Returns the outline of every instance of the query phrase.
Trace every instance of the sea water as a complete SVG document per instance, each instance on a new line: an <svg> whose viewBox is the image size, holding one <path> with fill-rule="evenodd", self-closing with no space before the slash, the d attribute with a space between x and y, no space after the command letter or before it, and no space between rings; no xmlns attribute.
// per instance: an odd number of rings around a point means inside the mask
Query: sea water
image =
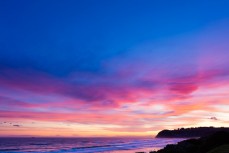
<svg viewBox="0 0 229 153"><path fill-rule="evenodd" d="M7 153L27 153L31 152L38 153L134 153L140 151L148 152L153 150L157 150L162 148L169 144L174 144L185 139L178 139L156 138L121 138L113 137L111 138L0 138L0 152Z"/></svg>

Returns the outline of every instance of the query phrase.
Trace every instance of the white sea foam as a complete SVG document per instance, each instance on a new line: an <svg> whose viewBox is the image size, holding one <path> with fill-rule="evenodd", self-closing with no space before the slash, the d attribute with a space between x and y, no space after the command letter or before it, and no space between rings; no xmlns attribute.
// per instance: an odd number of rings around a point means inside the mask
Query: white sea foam
<svg viewBox="0 0 229 153"><path fill-rule="evenodd" d="M156 150L162 148L168 144L174 144L184 139L168 139L162 138L164 139L152 138L8 138L6 139L0 139L0 152L7 153L25 153L30 152L39 153L43 152L44 153L64 153L62 152L69 153L117 153L115 152L124 153L133 153L137 150L148 151L152 150Z"/></svg>

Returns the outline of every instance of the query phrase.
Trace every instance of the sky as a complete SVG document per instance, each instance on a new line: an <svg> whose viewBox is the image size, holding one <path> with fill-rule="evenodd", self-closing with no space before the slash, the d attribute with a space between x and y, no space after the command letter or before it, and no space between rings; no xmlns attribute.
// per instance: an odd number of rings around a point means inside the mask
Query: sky
<svg viewBox="0 0 229 153"><path fill-rule="evenodd" d="M176 0L93 0L19 0L1 0L0 5L0 136L52 136L80 137L103 136L152 136L162 129L173 129L183 127L212 126L229 126L229 11L229 0L194 0L190 1Z"/></svg>

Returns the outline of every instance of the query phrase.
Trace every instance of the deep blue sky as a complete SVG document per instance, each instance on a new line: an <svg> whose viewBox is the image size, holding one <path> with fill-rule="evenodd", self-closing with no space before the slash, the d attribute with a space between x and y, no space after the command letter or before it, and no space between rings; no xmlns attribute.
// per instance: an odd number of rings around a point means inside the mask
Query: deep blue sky
<svg viewBox="0 0 229 153"><path fill-rule="evenodd" d="M0 68L7 67L33 69L46 72L58 76L64 76L75 71L88 71L94 73L99 73L103 71L101 65L104 61L111 59L116 56L129 55L128 51L139 44L146 42L156 42L161 39L169 38L174 36L197 31L214 22L228 17L229 13L228 5L229 1L225 0L221 0L217 1L213 0L190 1L150 0L135 0L109 1L93 0L77 1L73 0L65 1L56 0L54 1L50 0L28 1L9 0L0 2ZM167 56L165 52L164 56Z"/></svg>

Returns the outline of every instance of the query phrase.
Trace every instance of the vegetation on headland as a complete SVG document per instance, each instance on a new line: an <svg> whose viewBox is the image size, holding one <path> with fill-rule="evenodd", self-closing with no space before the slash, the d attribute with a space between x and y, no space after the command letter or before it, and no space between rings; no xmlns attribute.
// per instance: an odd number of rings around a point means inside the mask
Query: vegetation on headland
<svg viewBox="0 0 229 153"><path fill-rule="evenodd" d="M149 153L229 153L229 132L225 131L220 131L213 134L196 139L190 139L182 141L177 144L172 144L168 145L164 148L158 151L152 151Z"/></svg>
<svg viewBox="0 0 229 153"><path fill-rule="evenodd" d="M173 130L163 130L158 133L156 137L157 138L184 138L197 137L201 137L209 135L219 131L225 131L229 132L229 128L223 127L216 128L214 127L198 127L194 128L181 128Z"/></svg>
<svg viewBox="0 0 229 153"><path fill-rule="evenodd" d="M184 131L189 132L191 131L192 134L198 134L200 132L204 132L200 134L205 136L198 138L194 138L186 140L179 142L176 144L170 144L168 145L164 148L160 150L156 151L152 151L149 153L229 153L229 128L216 128L210 127L208 128L204 127L201 127L197 128L192 128L184 129L170 130L176 134L177 134L177 131ZM180 137L183 135L179 135L180 133L178 132L178 137ZM147 153L145 152L138 152L141 153ZM165 137L165 133L161 133L164 135ZM176 135L172 135L174 138L175 136ZM171 138L171 135L168 136ZM194 132L199 131L196 133ZM193 135L192 136L189 137L193 137ZM197 135L194 136L197 137Z"/></svg>

